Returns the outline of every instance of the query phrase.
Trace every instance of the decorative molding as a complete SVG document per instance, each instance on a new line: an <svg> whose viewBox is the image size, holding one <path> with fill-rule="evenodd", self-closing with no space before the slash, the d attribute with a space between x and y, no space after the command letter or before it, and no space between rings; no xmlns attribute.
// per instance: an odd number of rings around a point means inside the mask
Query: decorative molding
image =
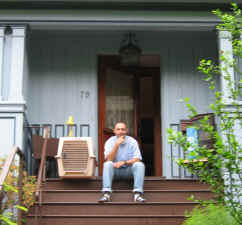
<svg viewBox="0 0 242 225"><path fill-rule="evenodd" d="M12 31L13 31L12 36L13 37L19 37L24 38L26 35L26 25L21 25L23 26L19 25L21 26L15 25L11 25Z"/></svg>
<svg viewBox="0 0 242 225"><path fill-rule="evenodd" d="M206 11L200 11L194 12L187 9L183 11L176 11L174 8L170 10L153 10L145 8L140 10L136 9L123 10L117 9L87 9L83 8L79 9L74 10L68 9L59 10L61 9L35 10L27 10L21 9L17 11L7 10L0 10L0 20L2 24L10 25L9 24L21 25L25 24L30 26L32 30L36 29L53 30L83 30L90 29L94 30L111 29L134 29L151 30L149 29L158 30L163 30L167 28L174 30L215 30L216 25L220 22L218 18L210 13L210 10Z"/></svg>
<svg viewBox="0 0 242 225"><path fill-rule="evenodd" d="M24 113L26 110L26 106L25 102L21 103L11 102L2 102L4 101L0 102L0 113Z"/></svg>
<svg viewBox="0 0 242 225"><path fill-rule="evenodd" d="M58 0L1 0L0 4L1 8L8 9L6 8L19 9L23 8L26 9L53 9L51 8L60 9L65 9L90 8L118 8L127 9L134 8L138 9L145 8L151 8L155 10L159 8L163 10L169 10L173 9L180 10L184 10L188 9L193 10L206 10L210 11L213 9L219 8L222 10L229 10L230 6L229 2L225 0L148 0L150 1L144 0ZM237 0L237 4L241 4L241 0Z"/></svg>

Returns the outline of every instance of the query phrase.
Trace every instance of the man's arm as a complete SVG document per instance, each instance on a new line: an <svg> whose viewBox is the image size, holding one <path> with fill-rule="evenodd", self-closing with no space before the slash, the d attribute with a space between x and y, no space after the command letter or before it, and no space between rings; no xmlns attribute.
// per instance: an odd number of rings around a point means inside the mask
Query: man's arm
<svg viewBox="0 0 242 225"><path fill-rule="evenodd" d="M115 158L118 151L118 149L121 143L122 144L125 140L125 136L122 136L118 138L117 139L116 143L115 143L113 148L110 153L106 156L106 161L113 161Z"/></svg>
<svg viewBox="0 0 242 225"><path fill-rule="evenodd" d="M123 161L115 162L114 165L115 168L118 168L125 165L130 166L134 163L136 162L140 162L140 159L136 158L132 158L134 159Z"/></svg>
<svg viewBox="0 0 242 225"><path fill-rule="evenodd" d="M125 165L130 166L134 163L136 162L140 162L140 159L136 158L134 158L130 160L116 162L113 164L115 168L118 168Z"/></svg>
<svg viewBox="0 0 242 225"><path fill-rule="evenodd" d="M136 162L140 162L141 160L138 158L133 158L133 159L125 161L125 165L128 165L129 166Z"/></svg>

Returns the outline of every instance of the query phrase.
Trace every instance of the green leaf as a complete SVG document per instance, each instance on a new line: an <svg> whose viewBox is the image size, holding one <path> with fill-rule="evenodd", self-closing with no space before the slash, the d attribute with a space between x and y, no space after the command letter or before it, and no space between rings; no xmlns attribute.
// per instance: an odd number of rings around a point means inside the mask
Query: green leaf
<svg viewBox="0 0 242 225"><path fill-rule="evenodd" d="M185 102L189 102L190 100L190 98L189 97L185 97L184 100Z"/></svg>
<svg viewBox="0 0 242 225"><path fill-rule="evenodd" d="M17 193L18 193L18 188L17 190L14 186L10 185L8 185L5 181L4 183L4 191L6 192L11 191Z"/></svg>
<svg viewBox="0 0 242 225"><path fill-rule="evenodd" d="M187 199L192 201L196 200L195 199L194 195L190 195Z"/></svg>
<svg viewBox="0 0 242 225"><path fill-rule="evenodd" d="M12 221L8 218L3 215L1 215L0 220L1 220L10 225L16 225L18 224Z"/></svg>
<svg viewBox="0 0 242 225"><path fill-rule="evenodd" d="M28 210L26 207L18 205L16 205L16 209L17 208L23 211L27 212Z"/></svg>

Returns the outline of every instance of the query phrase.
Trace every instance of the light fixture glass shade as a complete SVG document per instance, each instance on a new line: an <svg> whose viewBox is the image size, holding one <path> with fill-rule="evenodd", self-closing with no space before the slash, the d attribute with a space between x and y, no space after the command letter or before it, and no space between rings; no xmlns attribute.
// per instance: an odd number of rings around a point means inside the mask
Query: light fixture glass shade
<svg viewBox="0 0 242 225"><path fill-rule="evenodd" d="M121 45L119 52L121 59L121 65L128 66L134 66L138 65L140 61L140 57L142 52L140 48L137 44L137 40L135 38L135 34L131 33L129 33L125 35L125 37L122 42Z"/></svg>

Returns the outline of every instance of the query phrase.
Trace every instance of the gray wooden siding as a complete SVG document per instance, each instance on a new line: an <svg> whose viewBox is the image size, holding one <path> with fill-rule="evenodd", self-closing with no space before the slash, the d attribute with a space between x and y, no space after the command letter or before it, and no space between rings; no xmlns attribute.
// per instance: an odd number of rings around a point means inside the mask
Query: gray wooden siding
<svg viewBox="0 0 242 225"><path fill-rule="evenodd" d="M204 113L211 112L209 105L212 102L213 96L206 82L202 80L203 76L201 73L197 72L196 68L198 65L201 58L209 58L216 59L217 52L215 39L212 41L192 40L197 42L196 46L189 45L189 39L182 45L167 49L167 53L168 57L163 61L162 83L161 81L162 89L161 95L162 99L162 124L163 138L162 136L163 144L163 170L166 177L171 179L172 175L172 169L171 164L173 165L173 176L186 176L183 170L179 173L179 169L174 161L171 163L171 149L167 141L168 137L166 130L170 127L171 124L178 124L181 119L188 119L188 111L185 105L185 103L180 101L186 97L190 97L190 103L197 108L198 113ZM175 147L172 154L175 160L179 157L177 146ZM183 157L183 154L179 155ZM217 84L219 83L217 79Z"/></svg>
<svg viewBox="0 0 242 225"><path fill-rule="evenodd" d="M98 128L97 105L98 101L97 90L97 56L100 54L117 54L124 33L116 31L102 32L71 32L66 31L53 33L41 31L30 34L29 52L28 56L29 60L29 86L27 108L27 117L30 123L65 123L69 116L72 115L76 123L89 123L91 127L91 134L97 148L98 134ZM216 39L216 34L207 32L147 32L136 32L139 44L143 50L143 54L157 54L161 56L161 106L164 172L164 176L170 177L169 152L166 130L171 123L178 123L180 119L187 118L187 111L179 99L186 97L190 97L192 102L198 107L199 113L208 112L208 102L211 102L211 96L205 82L201 81L201 76L195 71L201 57L208 56L216 57L217 52Z"/></svg>

